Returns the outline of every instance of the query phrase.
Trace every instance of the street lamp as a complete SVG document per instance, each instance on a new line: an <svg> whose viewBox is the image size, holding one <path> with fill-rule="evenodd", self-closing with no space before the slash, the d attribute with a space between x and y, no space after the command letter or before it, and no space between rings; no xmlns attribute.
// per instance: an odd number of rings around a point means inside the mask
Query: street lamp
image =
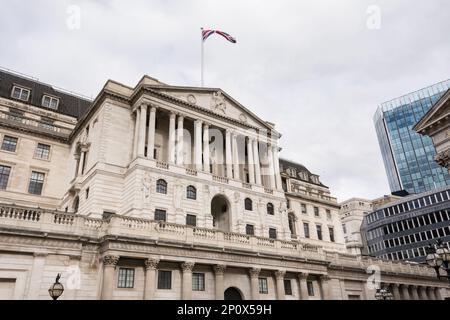
<svg viewBox="0 0 450 320"><path fill-rule="evenodd" d="M438 239L434 245L430 243L426 250L427 255L426 258L426 262L431 268L435 269L438 279L447 278L450 282L450 270L449 266L450 262L450 251L443 243L441 239ZM447 275L440 275L440 269L443 269Z"/></svg>
<svg viewBox="0 0 450 320"><path fill-rule="evenodd" d="M375 297L378 300L393 300L393 296L389 289L387 288L379 288L376 290Z"/></svg>
<svg viewBox="0 0 450 320"><path fill-rule="evenodd" d="M56 278L55 283L50 286L49 291L48 289L49 294L53 300L57 300L63 293L64 291L64 287L59 281L61 277L61 274L58 274Z"/></svg>

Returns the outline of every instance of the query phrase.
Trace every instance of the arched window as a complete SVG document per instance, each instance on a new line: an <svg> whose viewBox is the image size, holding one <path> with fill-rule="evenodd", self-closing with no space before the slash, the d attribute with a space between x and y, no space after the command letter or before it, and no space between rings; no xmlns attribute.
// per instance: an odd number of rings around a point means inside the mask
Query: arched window
<svg viewBox="0 0 450 320"><path fill-rule="evenodd" d="M267 214L272 215L274 215L274 205L272 203L268 203L267 206Z"/></svg>
<svg viewBox="0 0 450 320"><path fill-rule="evenodd" d="M160 178L157 182L156 188L156 192L159 193L163 194L167 194L167 182L165 180L161 179Z"/></svg>
<svg viewBox="0 0 450 320"><path fill-rule="evenodd" d="M187 187L187 198L189 199L196 200L196 189L193 185Z"/></svg>
<svg viewBox="0 0 450 320"><path fill-rule="evenodd" d="M252 200L250 198L246 198L245 201L245 210L252 211Z"/></svg>

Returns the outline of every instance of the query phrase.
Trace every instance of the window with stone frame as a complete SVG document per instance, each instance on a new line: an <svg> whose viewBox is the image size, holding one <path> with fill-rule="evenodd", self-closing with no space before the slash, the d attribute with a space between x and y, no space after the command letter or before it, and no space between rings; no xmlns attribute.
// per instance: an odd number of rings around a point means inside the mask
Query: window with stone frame
<svg viewBox="0 0 450 320"><path fill-rule="evenodd" d="M274 215L274 205L272 203L268 203L267 206L267 214L272 215Z"/></svg>
<svg viewBox="0 0 450 320"><path fill-rule="evenodd" d="M262 294L268 294L268 282L267 278L260 278L258 279L259 285L259 293Z"/></svg>
<svg viewBox="0 0 450 320"><path fill-rule="evenodd" d="M309 296L313 296L315 295L314 290L314 286L312 281L307 281L307 288L308 294Z"/></svg>
<svg viewBox="0 0 450 320"><path fill-rule="evenodd" d="M326 210L327 219L330 220L332 219L331 212L331 210L327 209Z"/></svg>
<svg viewBox="0 0 450 320"><path fill-rule="evenodd" d="M187 214L186 217L186 225L196 227L197 223L197 219L196 215Z"/></svg>
<svg viewBox="0 0 450 320"><path fill-rule="evenodd" d="M197 196L197 191L195 187L191 185L187 187L187 199L196 200Z"/></svg>
<svg viewBox="0 0 450 320"><path fill-rule="evenodd" d="M2 142L1 150L7 151L10 152L16 152L17 145L18 141L18 138L10 136L5 135Z"/></svg>
<svg viewBox="0 0 450 320"><path fill-rule="evenodd" d="M30 179L28 191L30 194L41 195L42 193L43 186L45 177L45 174L41 172L33 171L32 171Z"/></svg>
<svg viewBox="0 0 450 320"><path fill-rule="evenodd" d="M252 200L250 198L246 198L244 201L245 206L245 210L250 211L252 211Z"/></svg>
<svg viewBox="0 0 450 320"><path fill-rule="evenodd" d="M47 95L43 95L42 102L42 106L48 108L56 110L58 109L59 102L59 98L54 97Z"/></svg>
<svg viewBox="0 0 450 320"><path fill-rule="evenodd" d="M9 166L0 165L0 190L5 190L7 187L10 174L11 170L11 167Z"/></svg>
<svg viewBox="0 0 450 320"><path fill-rule="evenodd" d="M317 237L319 240L323 240L322 230L322 226L320 225L316 225Z"/></svg>
<svg viewBox="0 0 450 320"><path fill-rule="evenodd" d="M310 238L309 224L307 223L303 223L304 233L305 238Z"/></svg>
<svg viewBox="0 0 450 320"><path fill-rule="evenodd" d="M38 143L38 144L35 151L34 157L40 159L44 160L48 160L50 156L50 145L42 144L43 143Z"/></svg>
<svg viewBox="0 0 450 320"><path fill-rule="evenodd" d="M331 242L335 242L334 229L333 227L329 227L329 232L330 240Z"/></svg>
<svg viewBox="0 0 450 320"><path fill-rule="evenodd" d="M320 216L319 209L318 207L314 207L314 214L317 218L318 217Z"/></svg>
<svg viewBox="0 0 450 320"><path fill-rule="evenodd" d="M12 92L11 93L11 97L17 99L24 101L28 101L29 100L30 92L32 92L28 89L18 86L13 86Z"/></svg>
<svg viewBox="0 0 450 320"><path fill-rule="evenodd" d="M118 283L117 287L120 288L133 288L134 286L135 269L131 268L119 268L118 277Z"/></svg>
<svg viewBox="0 0 450 320"><path fill-rule="evenodd" d="M277 232L276 228L269 228L269 238L272 239L277 239Z"/></svg>
<svg viewBox="0 0 450 320"><path fill-rule="evenodd" d="M195 291L205 291L205 274L203 273L192 273L192 290Z"/></svg>
<svg viewBox="0 0 450 320"><path fill-rule="evenodd" d="M154 217L156 221L163 221L165 222L167 218L167 212L164 210L160 209L156 209L155 211L155 215Z"/></svg>
<svg viewBox="0 0 450 320"><path fill-rule="evenodd" d="M289 279L284 279L284 286L285 294L287 295L291 295L293 294L292 289L291 280Z"/></svg>
<svg viewBox="0 0 450 320"><path fill-rule="evenodd" d="M161 179L157 180L156 188L156 192L162 194L167 194L167 183L164 179Z"/></svg>
<svg viewBox="0 0 450 320"><path fill-rule="evenodd" d="M162 270L158 270L158 281L157 288L163 290L170 290L172 287L172 271Z"/></svg>
<svg viewBox="0 0 450 320"><path fill-rule="evenodd" d="M301 210L302 214L307 214L307 208L306 204L302 203L301 206Z"/></svg>
<svg viewBox="0 0 450 320"><path fill-rule="evenodd" d="M248 224L246 226L246 234L249 235L254 235L254 225Z"/></svg>

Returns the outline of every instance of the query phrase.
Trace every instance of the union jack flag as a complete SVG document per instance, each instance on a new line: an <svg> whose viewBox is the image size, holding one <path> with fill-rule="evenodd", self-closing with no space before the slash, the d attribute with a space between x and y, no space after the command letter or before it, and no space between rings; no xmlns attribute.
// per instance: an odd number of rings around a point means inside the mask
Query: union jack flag
<svg viewBox="0 0 450 320"><path fill-rule="evenodd" d="M216 30L202 30L202 34L203 40L204 41L210 36L215 33L220 35L224 37L227 40L233 43L235 43L237 42L235 38L228 34L222 31Z"/></svg>

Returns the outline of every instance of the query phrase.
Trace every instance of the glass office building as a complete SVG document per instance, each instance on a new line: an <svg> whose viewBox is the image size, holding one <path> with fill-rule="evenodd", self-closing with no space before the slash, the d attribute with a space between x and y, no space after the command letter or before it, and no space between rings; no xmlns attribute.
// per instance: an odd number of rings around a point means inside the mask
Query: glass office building
<svg viewBox="0 0 450 320"><path fill-rule="evenodd" d="M445 168L440 167L434 160L436 151L430 137L419 135L412 128L422 117L443 95L450 87L450 79L382 104L378 109L374 117L375 126L391 191L395 192L405 190L412 194L416 194L450 185L450 176Z"/></svg>

